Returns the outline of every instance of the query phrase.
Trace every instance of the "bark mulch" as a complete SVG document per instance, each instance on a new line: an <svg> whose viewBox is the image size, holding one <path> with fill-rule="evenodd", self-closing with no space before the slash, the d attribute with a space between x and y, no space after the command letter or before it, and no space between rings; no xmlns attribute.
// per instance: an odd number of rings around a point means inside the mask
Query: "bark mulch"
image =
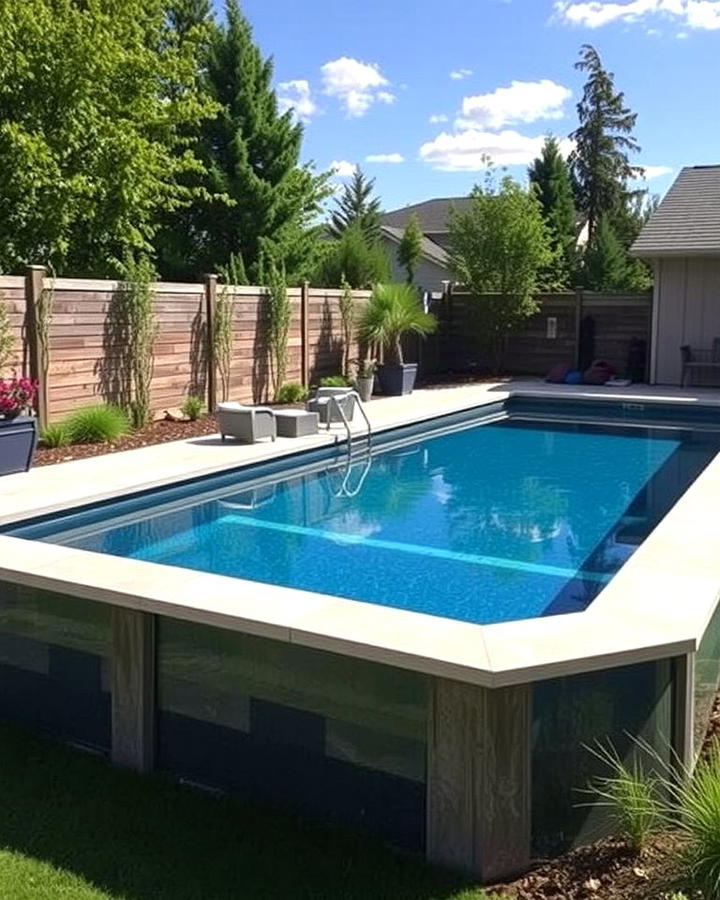
<svg viewBox="0 0 720 900"><path fill-rule="evenodd" d="M34 466L40 466L80 459L168 442L209 435L217 432L217 424L214 417L205 415L193 422L181 420L157 420L145 428L132 433L114 442L94 444L78 444L55 448L38 447L34 459Z"/></svg>
<svg viewBox="0 0 720 900"><path fill-rule="evenodd" d="M680 845L678 837L664 834L654 837L640 855L633 854L621 839L606 839L575 849L556 859L539 864L530 872L513 883L490 890L490 896L499 900L668 900L677 888L678 876L677 855Z"/></svg>

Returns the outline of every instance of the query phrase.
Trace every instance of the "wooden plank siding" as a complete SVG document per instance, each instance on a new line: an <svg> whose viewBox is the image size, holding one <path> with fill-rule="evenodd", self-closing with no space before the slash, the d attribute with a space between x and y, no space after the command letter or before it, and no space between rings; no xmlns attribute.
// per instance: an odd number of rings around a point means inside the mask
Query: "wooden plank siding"
<svg viewBox="0 0 720 900"><path fill-rule="evenodd" d="M45 280L45 287L53 289L53 314L50 332L49 414L51 422L81 406L97 402L125 402L129 388L127 345L117 308L122 284L114 281L57 278ZM516 374L543 374L556 362L574 363L577 355L577 305L595 320L595 356L608 359L622 371L626 366L628 344L633 337L649 338L651 303L649 294L611 295L584 293L546 295L540 298L541 312L529 319L509 340L505 369ZM207 396L207 314L204 284L159 283L154 286L154 307L159 327L155 343L151 405L156 415L178 407L189 393ZM306 295L307 321L307 346L303 348L302 288L289 288L292 313L288 345L287 381L303 381L303 349L307 355L307 380L313 385L322 377L340 373L343 362L343 335L339 289L308 288ZM234 339L229 398L243 402L267 402L272 394L267 337L267 305L265 289L252 286L233 286L227 289L234 302L233 330ZM466 294L455 293L431 305L440 322L437 333L423 343L412 337L405 342L407 361L420 361L422 373L485 367L487 361L472 320L476 301ZM9 370L27 371L27 336L25 332L25 279L20 276L0 276L0 294L8 308L15 341L15 353ZM547 318L557 319L557 338L547 338ZM369 298L369 292L355 291L356 313ZM350 351L351 360L361 355L355 338ZM218 401L223 398L218 380Z"/></svg>

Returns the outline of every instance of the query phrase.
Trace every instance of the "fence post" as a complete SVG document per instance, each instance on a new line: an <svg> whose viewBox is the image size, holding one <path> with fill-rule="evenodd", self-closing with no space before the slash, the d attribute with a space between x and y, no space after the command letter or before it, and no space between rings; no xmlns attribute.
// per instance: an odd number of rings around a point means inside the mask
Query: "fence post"
<svg viewBox="0 0 720 900"><path fill-rule="evenodd" d="M310 368L309 361L309 292L310 286L308 281L304 281L301 287L301 321L300 325L301 339L301 382L305 389L309 387Z"/></svg>
<svg viewBox="0 0 720 900"><path fill-rule="evenodd" d="M217 284L218 276L214 274L205 274L204 279L204 286L206 313L207 343L206 347L207 363L207 401L208 413L214 413L217 405L217 368L215 354L215 344L214 339L216 306Z"/></svg>
<svg viewBox="0 0 720 900"><path fill-rule="evenodd" d="M575 293L575 368L579 370L580 364L580 337L582 316L583 296L583 289L576 286Z"/></svg>
<svg viewBox="0 0 720 900"><path fill-rule="evenodd" d="M30 378L37 383L38 387L35 405L39 430L45 428L48 423L48 386L47 367L43 364L45 352L39 319L46 272L45 265L29 265L26 270L25 282L26 320L26 332L28 345L29 371Z"/></svg>

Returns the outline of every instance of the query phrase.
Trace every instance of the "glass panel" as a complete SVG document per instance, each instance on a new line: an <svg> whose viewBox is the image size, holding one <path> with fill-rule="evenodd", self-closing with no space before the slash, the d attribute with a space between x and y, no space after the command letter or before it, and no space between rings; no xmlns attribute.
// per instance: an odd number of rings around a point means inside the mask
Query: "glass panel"
<svg viewBox="0 0 720 900"><path fill-rule="evenodd" d="M424 839L427 679L420 674L298 646L166 618L158 618L158 766L188 779L238 790L319 817L370 828L404 846L421 849Z"/></svg>
<svg viewBox="0 0 720 900"><path fill-rule="evenodd" d="M535 852L542 855L576 844L593 840L608 832L607 812L585 806L591 798L583 792L591 779L608 771L588 748L609 739L623 759L630 759L637 749L630 736L642 738L650 744L666 764L670 764L673 715L671 661L664 660L540 682L534 685L533 740L533 840Z"/></svg>
<svg viewBox="0 0 720 900"><path fill-rule="evenodd" d="M694 699L694 745L695 755L700 752L709 721L712 708L720 679L720 605L718 605L710 621L697 650L695 668Z"/></svg>
<svg viewBox="0 0 720 900"><path fill-rule="evenodd" d="M110 702L109 683L110 607L77 598L0 582L0 717L17 721L57 737L108 751L110 747Z"/></svg>

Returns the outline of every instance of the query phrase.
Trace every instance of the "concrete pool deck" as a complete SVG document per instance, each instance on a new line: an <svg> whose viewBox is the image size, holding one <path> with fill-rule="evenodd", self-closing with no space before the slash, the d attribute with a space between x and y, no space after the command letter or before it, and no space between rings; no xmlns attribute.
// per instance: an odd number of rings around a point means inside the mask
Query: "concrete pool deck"
<svg viewBox="0 0 720 900"><path fill-rule="evenodd" d="M694 652L716 606L720 589L720 520L720 456L714 460L585 612L488 625L478 625L323 595L0 535L0 579L152 613L172 616L376 661L487 687L497 687ZM344 432L339 427L316 436L250 445L220 442L217 437L191 439L35 469L0 480L0 525L22 519L326 446L344 438ZM556 386L533 380L415 391L410 397L377 399L366 407L375 432L503 400L513 395L712 405L720 408L720 391L634 386L626 388Z"/></svg>

